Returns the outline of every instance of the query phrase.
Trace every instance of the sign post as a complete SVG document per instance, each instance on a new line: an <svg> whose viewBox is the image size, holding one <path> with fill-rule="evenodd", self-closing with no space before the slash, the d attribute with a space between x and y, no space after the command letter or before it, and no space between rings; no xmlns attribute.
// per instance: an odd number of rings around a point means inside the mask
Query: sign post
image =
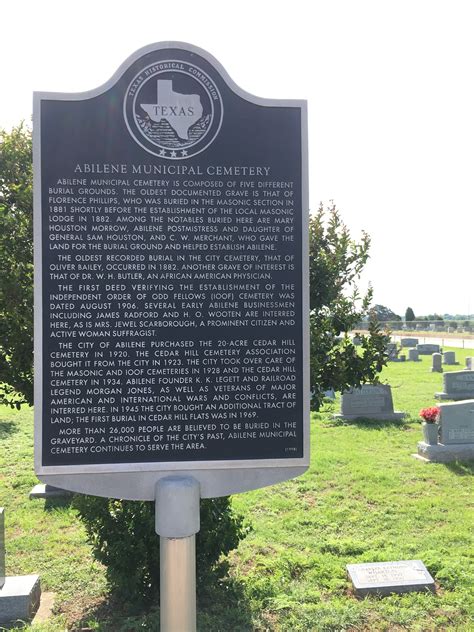
<svg viewBox="0 0 474 632"><path fill-rule="evenodd" d="M174 555L176 537L194 538L197 516L188 514L186 535L172 536L185 514L168 524L165 519L173 494L195 507L200 497L215 497L262 487L302 474L309 465L309 407L307 122L305 101L260 99L241 90L212 55L189 44L169 42L147 46L131 56L104 86L81 94L36 93L34 105L35 251L35 468L41 481L72 491L125 499L156 500L167 507L156 519L167 566ZM175 595L171 585L163 597L170 603ZM188 558L193 545L185 544Z"/></svg>

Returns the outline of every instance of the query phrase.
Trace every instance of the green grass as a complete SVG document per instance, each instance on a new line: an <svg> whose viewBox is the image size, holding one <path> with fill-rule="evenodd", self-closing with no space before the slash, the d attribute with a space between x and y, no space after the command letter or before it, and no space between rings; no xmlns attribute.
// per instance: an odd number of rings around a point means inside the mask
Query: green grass
<svg viewBox="0 0 474 632"><path fill-rule="evenodd" d="M332 421L331 414L339 409L337 401L312 418L312 462L310 470L299 479L234 497L234 507L248 517L254 528L231 557L231 579L199 602L198 629L204 631L243 631L430 630L474 630L474 463L426 464L411 457L421 436L418 410L436 403L433 392L442 390L442 375L429 372L431 358L423 355L421 363L390 363L381 378L392 385L395 409L409 413L405 421L392 423ZM57 592L56 614L51 622L35 629L39 632L54 632L85 629L112 632L159 629L157 610L128 617L118 606L109 607L103 568L92 560L80 522L67 504L28 501L28 493L36 480L32 472L32 412L3 410L0 420L0 502L7 510L7 574L40 573L43 589ZM421 558L435 578L438 594L422 593L355 599L344 569L349 563ZM461 364L444 370L460 370L472 350L455 350Z"/></svg>

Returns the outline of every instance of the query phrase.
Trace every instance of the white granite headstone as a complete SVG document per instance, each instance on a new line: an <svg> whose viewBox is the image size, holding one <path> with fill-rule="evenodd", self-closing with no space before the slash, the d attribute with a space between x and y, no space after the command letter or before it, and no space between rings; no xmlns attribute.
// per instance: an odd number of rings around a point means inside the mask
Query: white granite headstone
<svg viewBox="0 0 474 632"><path fill-rule="evenodd" d="M429 590L435 592L434 580L421 560L408 560L408 561L350 564L346 566L349 577L353 584L357 596L363 596L374 593L379 594L401 593L413 591L422 591Z"/></svg>

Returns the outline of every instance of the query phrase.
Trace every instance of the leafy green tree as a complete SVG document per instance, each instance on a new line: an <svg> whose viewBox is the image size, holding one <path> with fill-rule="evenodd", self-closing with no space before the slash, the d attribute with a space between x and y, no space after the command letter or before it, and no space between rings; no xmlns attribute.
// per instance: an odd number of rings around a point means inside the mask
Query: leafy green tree
<svg viewBox="0 0 474 632"><path fill-rule="evenodd" d="M331 388L341 391L368 382L374 382L387 361L385 350L389 338L381 329L380 323L370 309L372 298L371 288L361 297L356 283L369 257L370 237L364 232L359 243L354 241L334 204L326 208L321 204L316 214L310 218L309 227L310 322L311 347L310 355L312 402L314 408L318 410L323 400L325 391ZM349 335L369 311L368 332L359 335L361 344L356 348Z"/></svg>
<svg viewBox="0 0 474 632"><path fill-rule="evenodd" d="M23 403L33 404L33 251L32 166L32 142L31 131L22 124L8 132L0 129L0 255L1 263L0 286L0 403L19 407Z"/></svg>
<svg viewBox="0 0 474 632"><path fill-rule="evenodd" d="M374 315L379 321L383 322L387 322L392 321L394 322L402 320L400 316L387 307L382 305L377 304L373 306L372 311Z"/></svg>
<svg viewBox="0 0 474 632"><path fill-rule="evenodd" d="M405 314L405 321L407 322L411 322L415 320L416 320L414 312L412 308L411 307L407 307Z"/></svg>

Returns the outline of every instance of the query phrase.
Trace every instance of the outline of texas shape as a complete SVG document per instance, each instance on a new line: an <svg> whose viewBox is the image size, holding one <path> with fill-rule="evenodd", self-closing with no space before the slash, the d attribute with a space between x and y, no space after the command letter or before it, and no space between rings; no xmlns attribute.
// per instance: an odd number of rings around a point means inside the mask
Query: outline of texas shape
<svg viewBox="0 0 474 632"><path fill-rule="evenodd" d="M172 80L157 80L157 104L140 104L141 108L147 113L152 121L159 122L164 119L168 122L175 131L180 139L185 140L189 140L188 134L190 127L202 117L203 109L199 95L195 94L184 94L173 91L172 84Z"/></svg>

